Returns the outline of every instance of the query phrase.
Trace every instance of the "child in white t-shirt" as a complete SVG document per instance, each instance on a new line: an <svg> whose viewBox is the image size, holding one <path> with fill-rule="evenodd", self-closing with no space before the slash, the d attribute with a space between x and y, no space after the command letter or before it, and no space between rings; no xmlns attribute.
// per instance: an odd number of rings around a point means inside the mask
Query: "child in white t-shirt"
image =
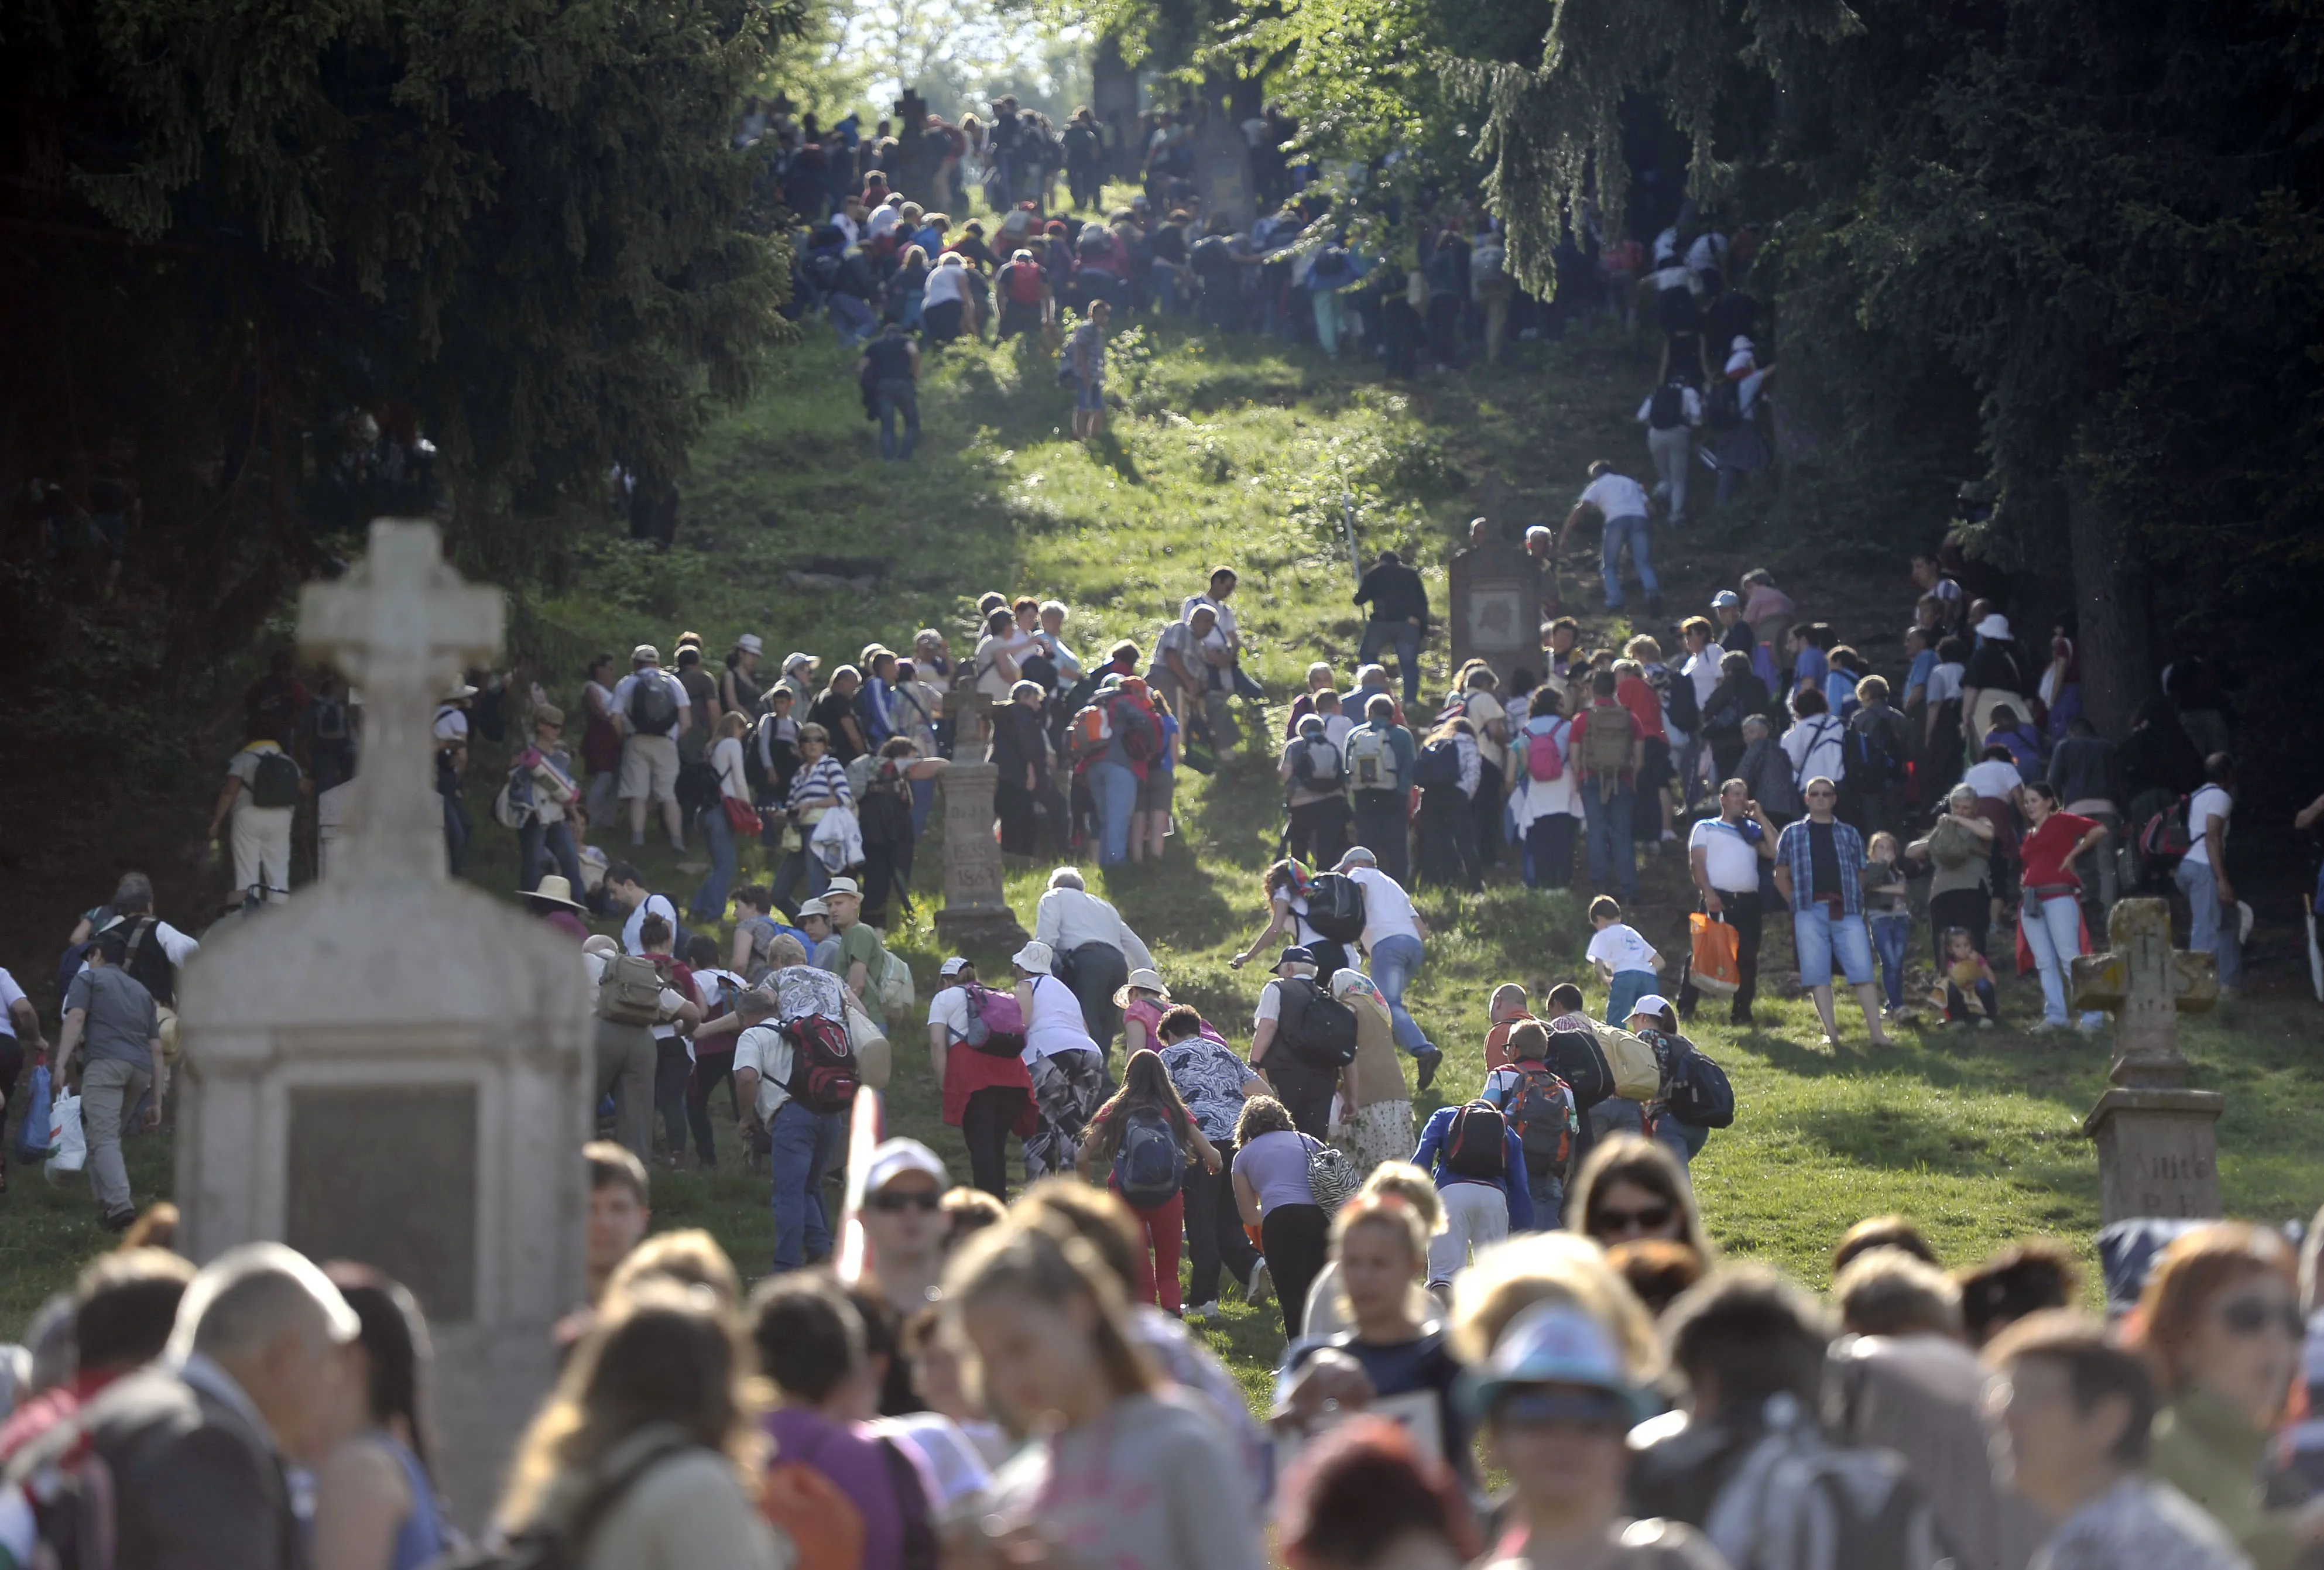
<svg viewBox="0 0 2324 1570"><path fill-rule="evenodd" d="M1627 1019L1637 1000L1655 991L1662 958L1638 933L1623 922L1620 905L1611 897L1599 896L1591 901L1588 914L1595 930L1585 955L1609 989L1605 1022L1618 1025Z"/></svg>

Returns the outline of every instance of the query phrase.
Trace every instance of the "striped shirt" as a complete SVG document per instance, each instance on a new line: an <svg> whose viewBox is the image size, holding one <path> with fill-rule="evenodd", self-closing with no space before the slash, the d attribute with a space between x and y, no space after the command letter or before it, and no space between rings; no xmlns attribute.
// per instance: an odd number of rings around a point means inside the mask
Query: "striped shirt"
<svg viewBox="0 0 2324 1570"><path fill-rule="evenodd" d="M803 765L793 776L785 803L788 809L835 805L853 807L853 799L844 768L826 752L811 764Z"/></svg>

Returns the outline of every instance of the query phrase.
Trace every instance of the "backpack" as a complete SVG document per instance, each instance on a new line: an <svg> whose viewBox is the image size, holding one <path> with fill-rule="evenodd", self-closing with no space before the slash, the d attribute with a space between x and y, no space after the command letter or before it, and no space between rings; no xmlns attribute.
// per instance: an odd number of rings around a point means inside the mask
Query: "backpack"
<svg viewBox="0 0 2324 1570"><path fill-rule="evenodd" d="M756 721L743 748L743 762L745 780L754 804L767 801L771 794L773 781L765 753L766 746L773 733L767 728L774 722L772 715L763 715Z"/></svg>
<svg viewBox="0 0 2324 1570"><path fill-rule="evenodd" d="M859 1570L862 1561L866 1527L862 1512L826 1474L806 1462L779 1459L764 1473L759 1503L762 1516L787 1534L796 1547L796 1570Z"/></svg>
<svg viewBox="0 0 2324 1570"><path fill-rule="evenodd" d="M1351 731L1346 747L1346 762L1353 788L1360 790L1393 790L1397 789L1397 766L1392 743L1387 731L1366 725Z"/></svg>
<svg viewBox="0 0 2324 1570"><path fill-rule="evenodd" d="M530 786L526 771L512 770L491 803L491 817L501 827L520 831L530 823L533 816Z"/></svg>
<svg viewBox="0 0 2324 1570"><path fill-rule="evenodd" d="M257 754L250 791L252 805L265 808L294 808L299 804L300 775L297 763L285 753L275 751Z"/></svg>
<svg viewBox="0 0 2324 1570"><path fill-rule="evenodd" d="M1114 737L1110 706L1093 702L1076 711L1069 724L1070 750L1075 759L1094 758L1106 750Z"/></svg>
<svg viewBox="0 0 2324 1570"><path fill-rule="evenodd" d="M1904 775L1904 766L1892 744L1889 726L1876 721L1861 725L1851 725L1845 738L1846 774L1861 786L1877 787L1901 780Z"/></svg>
<svg viewBox="0 0 2324 1570"><path fill-rule="evenodd" d="M1628 710L1618 704L1593 706L1587 712L1595 723L1583 727L1582 771L1595 780L1618 775L1630 763L1634 725ZM1619 720L1620 724L1607 724L1606 720Z"/></svg>
<svg viewBox="0 0 2324 1570"><path fill-rule="evenodd" d="M649 956L615 954L606 964L599 983L596 1013L599 1019L614 1023L636 1026L653 1026L661 1020L660 997L665 986L662 974Z"/></svg>
<svg viewBox="0 0 2324 1570"><path fill-rule="evenodd" d="M1700 730L1702 724L1701 703L1693 678L1675 671L1665 695L1665 716L1670 726L1692 735Z"/></svg>
<svg viewBox="0 0 2324 1570"><path fill-rule="evenodd" d="M1363 886L1352 878L1335 873L1325 873L1311 880L1306 890L1308 925L1320 936L1331 941L1344 944L1359 939L1365 923Z"/></svg>
<svg viewBox="0 0 2324 1570"><path fill-rule="evenodd" d="M1476 1101L1455 1111L1442 1147L1442 1163L1446 1171L1466 1178L1498 1181L1508 1177L1507 1136L1509 1123L1502 1113L1485 1103Z"/></svg>
<svg viewBox="0 0 2324 1570"><path fill-rule="evenodd" d="M876 380L903 380L910 378L910 339L899 334L885 333L864 346L864 355L870 363L869 372Z"/></svg>
<svg viewBox="0 0 2324 1570"><path fill-rule="evenodd" d="M1506 251L1504 246L1492 241L1481 239L1471 248L1470 264L1472 294L1478 293L1482 286L1496 283L1506 275Z"/></svg>
<svg viewBox="0 0 2324 1570"><path fill-rule="evenodd" d="M1312 977L1291 977L1278 980L1278 1032L1294 1056L1313 1067L1336 1072L1353 1061L1357 1053L1357 1019L1350 1006L1328 994Z"/></svg>
<svg viewBox="0 0 2324 1570"><path fill-rule="evenodd" d="M635 680L626 715L632 729L642 735L669 735L677 725L679 712L670 679L657 670L650 677L641 672Z"/></svg>
<svg viewBox="0 0 2324 1570"><path fill-rule="evenodd" d="M1518 1079L1503 1108L1508 1121L1518 1134L1529 1172L1563 1171L1569 1162L1575 1127L1571 1089L1544 1063L1513 1062Z"/></svg>
<svg viewBox="0 0 2324 1570"><path fill-rule="evenodd" d="M1026 1029L1022 1012L1013 991L995 990L978 984L965 987L967 1007L967 1028L963 1039L974 1051L998 1057L1015 1057L1020 1056L1026 1045Z"/></svg>
<svg viewBox="0 0 2324 1570"><path fill-rule="evenodd" d="M1691 1047L1674 1067L1665 1102L1670 1113L1680 1123L1697 1128L1726 1128L1733 1123L1735 1113L1734 1092L1727 1075L1714 1061Z"/></svg>
<svg viewBox="0 0 2324 1570"><path fill-rule="evenodd" d="M1715 431L1738 428L1743 420L1738 383L1722 377L1711 387L1705 411L1705 425Z"/></svg>
<svg viewBox="0 0 2324 1570"><path fill-rule="evenodd" d="M780 1027L793 1047L793 1067L786 1087L793 1099L817 1114L847 1111L861 1084L861 1072L845 1023L811 1013Z"/></svg>
<svg viewBox="0 0 2324 1570"><path fill-rule="evenodd" d="M880 1004L889 1019L896 1019L912 1011L917 998L914 981L908 963L891 950L883 950L883 961L874 980Z"/></svg>
<svg viewBox="0 0 2324 1570"><path fill-rule="evenodd" d="M1461 776L1459 754L1454 743L1448 738L1431 743L1420 751L1415 766L1414 783L1422 789L1457 788Z"/></svg>
<svg viewBox="0 0 2324 1570"><path fill-rule="evenodd" d="M826 251L811 256L807 263L807 276L819 293L828 294L838 290L844 274L844 262L839 254Z"/></svg>
<svg viewBox="0 0 2324 1570"><path fill-rule="evenodd" d="M1528 779L1537 782L1554 782L1563 777L1564 767L1563 747L1570 736L1571 726L1555 716L1545 716L1538 719L1528 720L1521 734L1526 736L1526 767Z"/></svg>
<svg viewBox="0 0 2324 1570"><path fill-rule="evenodd" d="M1167 1114L1147 1107L1126 1114L1120 1142L1111 1166L1112 1181L1125 1203L1137 1209L1153 1209L1167 1203L1179 1191L1185 1159Z"/></svg>
<svg viewBox="0 0 2324 1570"><path fill-rule="evenodd" d="M1830 728L1838 722L1827 715L1817 716L1812 726L1812 738L1803 749L1800 762L1793 770L1794 787L1797 790L1803 790L1807 780L1812 777L1808 771L1816 753L1829 737ZM1847 772L1846 747L1843 743L1840 771L1844 778Z"/></svg>
<svg viewBox="0 0 2324 1570"><path fill-rule="evenodd" d="M1648 414L1648 424L1652 429L1665 430L1678 428L1685 424L1684 389L1679 383L1665 383L1652 392Z"/></svg>
<svg viewBox="0 0 2324 1570"><path fill-rule="evenodd" d="M1607 1065L1614 1096L1639 1102L1654 1101L1662 1095L1664 1076L1662 1063L1652 1045L1638 1035L1623 1029L1593 1021L1591 1029Z"/></svg>
<svg viewBox="0 0 2324 1570"><path fill-rule="evenodd" d="M563 1520L537 1523L512 1538L455 1548L430 1563L429 1570L579 1570L595 1529L622 1498L661 1462L700 1446L673 1425L669 1427L618 1469L595 1479L577 1509ZM798 1561L802 1570L815 1563L803 1557ZM838 1502L852 1510L843 1496Z"/></svg>
<svg viewBox="0 0 2324 1570"><path fill-rule="evenodd" d="M1348 777L1346 764L1340 749L1320 737L1312 741L1303 741L1293 760L1292 778L1301 789L1313 792L1336 793L1345 788Z"/></svg>
<svg viewBox="0 0 2324 1570"><path fill-rule="evenodd" d="M898 845L910 843L914 839L909 799L901 790L885 780L865 790L858 799L859 832L867 847L873 845Z"/></svg>
<svg viewBox="0 0 2324 1570"><path fill-rule="evenodd" d="M1160 756L1162 746L1160 727L1153 716L1131 700L1126 704L1127 712L1116 725L1124 752L1133 764L1151 763ZM1108 707L1124 707L1121 699Z"/></svg>
<svg viewBox="0 0 2324 1570"><path fill-rule="evenodd" d="M2190 827L2190 811L2192 794L2181 796L2175 803L2154 813L2139 834L2136 849L2141 862L2159 868L2178 863L2191 847L2192 838Z"/></svg>
<svg viewBox="0 0 2324 1570"><path fill-rule="evenodd" d="M1891 1451L1838 1447L1823 1438L1794 1399L1779 1395L1768 1400L1769 1432L1748 1449L1705 1512L1702 1529L1729 1563L1744 1570L1918 1570L1947 1558L1931 1506L1906 1475L1906 1463Z"/></svg>
<svg viewBox="0 0 2324 1570"><path fill-rule="evenodd" d="M1001 283L1009 303L1038 306L1043 278L1038 265L1011 261L1001 269Z"/></svg>

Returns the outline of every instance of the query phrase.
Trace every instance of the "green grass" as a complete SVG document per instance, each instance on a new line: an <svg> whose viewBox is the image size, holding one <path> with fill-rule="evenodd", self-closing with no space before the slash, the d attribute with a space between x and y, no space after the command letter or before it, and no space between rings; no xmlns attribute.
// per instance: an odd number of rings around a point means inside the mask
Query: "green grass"
<svg viewBox="0 0 2324 1570"><path fill-rule="evenodd" d="M1359 497L1360 548L1416 548L1441 606L1445 558L1470 515L1555 524L1591 456L1632 457L1640 442L1627 418L1644 369L1622 345L1527 349L1527 365L1395 390L1308 352L1167 328L1121 345L1111 382L1135 411L1090 448L1065 440L1069 404L1038 347L956 347L933 358L920 456L909 466L877 463L844 358L816 328L775 390L719 425L696 453L678 547L664 555L607 532L591 537L564 592L521 606L520 651L553 697L573 707L586 655L698 628L717 650L743 630L837 663L873 639L903 648L921 625L942 627L965 655L975 597L987 589L1057 596L1074 607L1067 639L1086 654L1125 636L1145 645L1216 561L1243 573L1236 605L1258 675L1286 695L1314 658L1349 669L1360 631L1338 511L1343 493ZM1895 1049L1822 1049L1806 1002L1769 997L1752 1032L1702 1020L1695 1039L1731 1071L1741 1110L1735 1129L1715 1135L1693 1168L1711 1233L1729 1252L1766 1259L1820 1286L1831 1242L1859 1215L1897 1209L1918 1218L1948 1260L1966 1262L2027 1233L2055 1233L2086 1248L2098 1219L2096 1160L2078 1125L2105 1083L2101 1044L1999 1031L1904 1032ZM1240 1038L1259 979L1225 963L1260 923L1258 874L1272 854L1281 800L1269 767L1249 761L1180 781L1178 831L1161 864L1117 872L1100 885L1154 946L1174 988ZM2324 1165L2301 1116L2319 1090L2310 1013L2292 1002L2247 1000L2187 1030L2199 1084L2227 1091L2220 1174L2231 1212L2279 1220L2313 1206ZM1480 1083L1485 1002L1493 984L1578 977L1585 928L1575 895L1539 896L1499 882L1480 897L1422 896L1435 937L1411 1001L1448 1063L1419 1113ZM1727 524L1664 534L1655 561L1674 606L1699 605L1745 566L1773 562L1802 607L1848 626L1877 661L1896 647L1869 630L1903 624L1910 597L1886 557L1812 552L1765 536L1748 504ZM20 1172L0 1240L0 1314L18 1318L104 1242L84 1188L56 1191ZM772 1233L762 1183L740 1174L721 1109L723 1172L656 1175L656 1224L708 1226L749 1273L767 1269ZM937 1114L918 1028L899 1027L890 1127L928 1141L964 1175L965 1151ZM1279 1343L1274 1317L1231 1301L1210 1334L1256 1394ZM1635 920L1665 954L1683 941L1683 873L1674 855L1651 862ZM931 926L941 849L919 851L919 910L890 933L927 993L940 955ZM480 754L471 805L479 823L469 876L494 891L515 885L513 840L484 821L493 759ZM834 559L881 573L872 592L802 593L784 586L785 570ZM130 1168L140 1197L167 1192L164 1142L136 1140ZM641 864L682 905L696 883L650 833ZM2031 978L2005 984L2005 1014L2016 1024L2039 1014ZM1010 870L1010 899L1028 921L1045 867ZM1765 975L1781 980L1790 944L1771 922ZM1441 637L1426 660L1432 691L1447 678ZM1585 617L1592 642L1630 630ZM597 835L619 856L625 835Z"/></svg>

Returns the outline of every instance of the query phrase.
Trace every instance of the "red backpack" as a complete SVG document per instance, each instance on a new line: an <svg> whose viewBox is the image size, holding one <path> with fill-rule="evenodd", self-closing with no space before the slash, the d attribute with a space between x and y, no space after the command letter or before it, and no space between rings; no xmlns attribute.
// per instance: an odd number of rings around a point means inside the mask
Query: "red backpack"
<svg viewBox="0 0 2324 1570"><path fill-rule="evenodd" d="M1044 280L1038 265L1012 261L1003 267L1001 282L1008 301L1022 305L1038 305Z"/></svg>
<svg viewBox="0 0 2324 1570"><path fill-rule="evenodd" d="M786 1087L792 1097L809 1111L819 1114L847 1111L861 1084L861 1070L844 1022L820 1015L806 1015L781 1027L793 1048L793 1068Z"/></svg>
<svg viewBox="0 0 2324 1570"><path fill-rule="evenodd" d="M1443 1165L1454 1176L1492 1181L1506 1178L1508 1170L1506 1139L1509 1123L1501 1112L1484 1103L1476 1101L1456 1111L1443 1145Z"/></svg>

